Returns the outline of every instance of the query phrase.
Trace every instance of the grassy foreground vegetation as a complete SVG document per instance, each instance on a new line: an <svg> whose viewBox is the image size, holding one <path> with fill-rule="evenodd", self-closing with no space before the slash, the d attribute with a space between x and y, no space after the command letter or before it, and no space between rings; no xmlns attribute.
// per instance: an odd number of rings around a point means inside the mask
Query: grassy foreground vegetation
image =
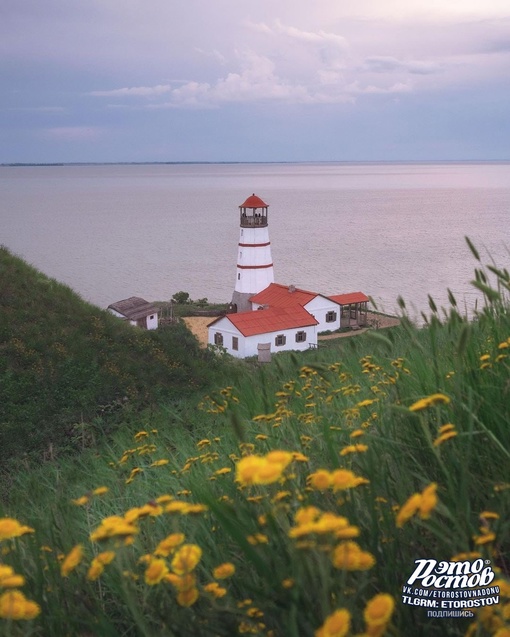
<svg viewBox="0 0 510 637"><path fill-rule="evenodd" d="M166 400L182 400L182 395L192 393L204 385L214 365L214 358L198 348L196 340L182 324L155 331L134 330L107 312L85 302L69 288L47 277L10 253L7 249L0 247L0 446L5 471L8 458L28 464L43 457L52 459L62 453L82 449L136 414L140 408Z"/></svg>
<svg viewBox="0 0 510 637"><path fill-rule="evenodd" d="M184 406L162 401L160 408L145 411L112 433L108 441L75 457L17 473L0 513L0 635L184 636L245 634L301 637L489 635L510 636L510 313L508 304L509 272L478 266L475 285L485 294L486 304L471 323L460 317L452 294L448 310L439 311L432 302L427 326L419 331L404 317L400 328L358 336L304 355L280 354L266 367L223 363L224 384ZM486 559L497 574L489 586L498 588L497 603L467 609L472 617L429 618L425 607L402 604L402 589L419 559L471 562Z"/></svg>

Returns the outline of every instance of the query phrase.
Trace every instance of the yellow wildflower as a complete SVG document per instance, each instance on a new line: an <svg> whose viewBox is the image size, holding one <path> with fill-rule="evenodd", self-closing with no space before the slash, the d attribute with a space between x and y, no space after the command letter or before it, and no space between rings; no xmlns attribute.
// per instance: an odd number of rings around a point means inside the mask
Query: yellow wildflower
<svg viewBox="0 0 510 637"><path fill-rule="evenodd" d="M178 550L174 556L171 565L172 571L178 575L182 575L191 572L196 567L200 560L202 555L202 550L198 545L192 544L183 544Z"/></svg>
<svg viewBox="0 0 510 637"><path fill-rule="evenodd" d="M427 408L431 406L442 404L450 404L450 398L442 393L436 393L421 399L412 404L408 409L413 412L422 410Z"/></svg>
<svg viewBox="0 0 510 637"><path fill-rule="evenodd" d="M292 460L292 453L283 451L273 451L265 456L250 455L246 456L239 461L236 466L236 480L245 486L255 484L272 484L280 479L284 470Z"/></svg>
<svg viewBox="0 0 510 637"><path fill-rule="evenodd" d="M86 576L89 581L96 581L102 574L104 570L104 565L99 562L94 558L91 563Z"/></svg>
<svg viewBox="0 0 510 637"><path fill-rule="evenodd" d="M213 574L214 578L219 579L225 579L231 577L235 572L235 568L234 564L230 563L229 561L218 566L213 570Z"/></svg>
<svg viewBox="0 0 510 637"><path fill-rule="evenodd" d="M421 501L421 494L416 493L411 496L408 499L402 506L399 511L397 515L396 522L396 526L400 528L412 517L416 514L420 507Z"/></svg>
<svg viewBox="0 0 510 637"><path fill-rule="evenodd" d="M0 618L14 620L32 620L40 614L41 610L38 604L25 598L24 594L18 590L14 590L10 591L7 591L0 595Z"/></svg>
<svg viewBox="0 0 510 637"><path fill-rule="evenodd" d="M111 516L102 520L100 526L90 534L90 539L95 542L100 542L113 537L120 537L131 536L138 533L138 528L120 516Z"/></svg>
<svg viewBox="0 0 510 637"><path fill-rule="evenodd" d="M116 555L114 551L106 551L98 554L92 561L87 574L87 579L94 581L102 574L104 570L104 566L112 562Z"/></svg>
<svg viewBox="0 0 510 637"><path fill-rule="evenodd" d="M382 627L389 622L394 611L395 605L393 597L388 594L382 593L374 596L366 605L363 615L368 628Z"/></svg>
<svg viewBox="0 0 510 637"><path fill-rule="evenodd" d="M25 578L21 575L16 574L13 569L9 566L0 564L0 588L17 588L23 586L25 583Z"/></svg>
<svg viewBox="0 0 510 637"><path fill-rule="evenodd" d="M72 549L64 559L61 565L61 573L62 577L66 577L79 565L83 558L83 549L82 545L78 544Z"/></svg>
<svg viewBox="0 0 510 637"><path fill-rule="evenodd" d="M436 507L438 499L436 494L437 488L437 483L431 483L420 493L416 493L409 497L399 510L396 519L396 525L400 528L417 513L423 519L427 519L430 515L431 511Z"/></svg>
<svg viewBox="0 0 510 637"><path fill-rule="evenodd" d="M33 533L34 529L30 527L20 524L16 519L5 517L7 518L0 518L0 542L4 540L8 540L17 537L21 536L28 533Z"/></svg>
<svg viewBox="0 0 510 637"><path fill-rule="evenodd" d="M153 586L159 584L165 577L169 572L168 567L164 559L159 558L155 558L150 561L148 566L145 572L145 582L149 585Z"/></svg>
<svg viewBox="0 0 510 637"><path fill-rule="evenodd" d="M371 405L375 402L376 402L376 399L367 399L357 403L357 407L363 407Z"/></svg>
<svg viewBox="0 0 510 637"><path fill-rule="evenodd" d="M154 501L158 504L165 504L172 501L174 499L173 496L166 494L161 496L160 496Z"/></svg>
<svg viewBox="0 0 510 637"><path fill-rule="evenodd" d="M98 496L106 494L109 490L108 487L104 486L102 486L97 488L92 491L93 495L97 495Z"/></svg>
<svg viewBox="0 0 510 637"><path fill-rule="evenodd" d="M328 616L321 627L315 631L315 637L345 637L348 633L350 629L350 625L351 617L349 611L345 609L339 609Z"/></svg>
<svg viewBox="0 0 510 637"><path fill-rule="evenodd" d="M90 500L89 496L85 495L75 499L71 500L72 503L77 506L82 506L86 505L89 501Z"/></svg>
<svg viewBox="0 0 510 637"><path fill-rule="evenodd" d="M499 519L500 515L498 513L490 511L485 510L479 514L479 517L486 520L491 519Z"/></svg>
<svg viewBox="0 0 510 637"><path fill-rule="evenodd" d="M156 461L155 461L148 466L153 467L158 467L167 465L169 462L169 460L167 459L161 459Z"/></svg>
<svg viewBox="0 0 510 637"><path fill-rule="evenodd" d="M437 497L436 493L437 489L437 483L431 483L422 491L421 496L421 501L419 505L419 515L422 519L426 519L430 517L430 512L436 507L437 503Z"/></svg>
<svg viewBox="0 0 510 637"><path fill-rule="evenodd" d="M218 476L219 475L224 475L229 473L233 470L229 467L223 467L214 472L213 476L214 475Z"/></svg>
<svg viewBox="0 0 510 637"><path fill-rule="evenodd" d="M343 456L347 455L351 453L359 453L366 452L368 448L368 446L364 444L356 444L354 445L349 445L345 447L340 451L340 455Z"/></svg>
<svg viewBox="0 0 510 637"><path fill-rule="evenodd" d="M369 481L361 477L355 475L352 471L344 469L338 469L333 471L331 475L332 486L334 491L343 490L356 487L362 484L367 484Z"/></svg>
<svg viewBox="0 0 510 637"><path fill-rule="evenodd" d="M471 561L477 559L481 557L481 553L476 551L471 551L473 552L465 552L457 554L450 558L450 561L454 562L463 561L467 561L467 560Z"/></svg>
<svg viewBox="0 0 510 637"><path fill-rule="evenodd" d="M220 598L226 595L227 589L220 586L216 581L211 583L204 586L204 590L209 593L216 598Z"/></svg>
<svg viewBox="0 0 510 637"><path fill-rule="evenodd" d="M318 490L323 491L329 488L331 484L331 475L329 471L322 469L320 469L308 476L308 480L310 484L314 489Z"/></svg>
<svg viewBox="0 0 510 637"><path fill-rule="evenodd" d="M366 570L372 568L376 562L374 556L370 553L362 550L356 542L350 541L339 543L333 552L332 561L335 568L347 570Z"/></svg>
<svg viewBox="0 0 510 637"><path fill-rule="evenodd" d="M301 525L306 524L315 520L321 515L321 511L317 507L311 506L303 507L297 510L294 517L296 524Z"/></svg>
<svg viewBox="0 0 510 637"><path fill-rule="evenodd" d="M481 535L477 536L473 536L474 543L477 545L481 545L493 542L494 541L496 536L494 532L487 531L487 529L483 528L482 529Z"/></svg>
<svg viewBox="0 0 510 637"><path fill-rule="evenodd" d="M442 444L446 441L452 438L457 436L457 432L454 430L450 430L440 435L434 440L433 445L435 447L439 446Z"/></svg>
<svg viewBox="0 0 510 637"><path fill-rule="evenodd" d="M154 551L154 555L163 557L167 557L178 546L183 543L185 539L185 535L182 533L174 533L169 535L160 542Z"/></svg>
<svg viewBox="0 0 510 637"><path fill-rule="evenodd" d="M194 604L197 600L199 596L199 592L197 588L191 588L188 590L182 591L178 594L177 599L178 604L183 607L189 607Z"/></svg>

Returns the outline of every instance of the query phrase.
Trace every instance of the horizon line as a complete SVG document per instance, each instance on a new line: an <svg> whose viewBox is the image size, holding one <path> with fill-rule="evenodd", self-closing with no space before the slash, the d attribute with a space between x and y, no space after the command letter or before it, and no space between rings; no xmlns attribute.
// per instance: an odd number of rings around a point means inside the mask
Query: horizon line
<svg viewBox="0 0 510 637"><path fill-rule="evenodd" d="M201 160L179 161L80 161L32 162L0 162L1 167L25 167L44 166L53 167L62 166L139 165L225 165L274 164L387 164L462 164L497 163L510 163L510 159L407 159L393 160L271 160L267 161L259 160L250 161L240 160L211 161Z"/></svg>

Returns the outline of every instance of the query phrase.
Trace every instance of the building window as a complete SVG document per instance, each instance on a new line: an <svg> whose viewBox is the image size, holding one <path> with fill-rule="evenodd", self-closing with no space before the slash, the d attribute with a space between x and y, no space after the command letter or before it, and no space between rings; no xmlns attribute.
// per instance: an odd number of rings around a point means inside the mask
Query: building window
<svg viewBox="0 0 510 637"><path fill-rule="evenodd" d="M238 272L238 280L240 280L241 276L240 272L239 274Z"/></svg>
<svg viewBox="0 0 510 637"><path fill-rule="evenodd" d="M306 332L304 331L298 331L295 336L295 341L298 342L305 342L306 340Z"/></svg>
<svg viewBox="0 0 510 637"><path fill-rule="evenodd" d="M282 346L286 344L286 336L282 334L278 335L277 335L275 339L275 345L278 346Z"/></svg>
<svg viewBox="0 0 510 637"><path fill-rule="evenodd" d="M238 351L238 337L233 336L232 339L232 349L236 351Z"/></svg>
<svg viewBox="0 0 510 637"><path fill-rule="evenodd" d="M155 319L154 318L154 315L152 315L148 318L151 320Z"/></svg>
<svg viewBox="0 0 510 637"><path fill-rule="evenodd" d="M220 333L218 332L214 334L214 344L218 346L223 346L223 335Z"/></svg>
<svg viewBox="0 0 510 637"><path fill-rule="evenodd" d="M337 313L334 311L330 311L326 313L326 322L335 322L337 319Z"/></svg>

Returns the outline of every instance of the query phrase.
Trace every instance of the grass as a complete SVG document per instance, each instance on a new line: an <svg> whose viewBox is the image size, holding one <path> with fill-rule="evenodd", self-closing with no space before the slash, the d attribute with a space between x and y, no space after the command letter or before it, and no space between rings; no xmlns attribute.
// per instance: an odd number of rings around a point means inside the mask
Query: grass
<svg viewBox="0 0 510 637"><path fill-rule="evenodd" d="M192 397L162 403L112 433L108 441L77 456L15 475L9 500L0 511L0 540L3 516L15 518L32 530L0 543L1 561L27 580L19 589L41 609L32 620L0 620L7 635L224 635L245 634L277 636L379 635L428 637L472 635L506 637L510 628L510 399L510 316L507 296L510 284L507 271L478 267L474 283L486 295L486 305L470 323L459 316L453 296L448 309L433 309L424 329L416 329L404 315L401 327L340 340L335 346L304 353L282 353L266 366L236 362L221 368L223 383L203 391L200 401ZM426 608L403 604L402 589L419 559L485 561L494 569L499 603L468 610L472 617L429 618ZM100 537L109 522L111 537Z"/></svg>
<svg viewBox="0 0 510 637"><path fill-rule="evenodd" d="M201 351L194 337L180 324L150 332L134 329L106 312L83 301L69 288L43 275L4 248L0 248L0 409L0 446L2 450L4 473L8 459L30 466L32 461L55 458L64 451L80 450L112 431L120 423L135 417L139 409L155 404L161 400L177 399L185 392L197 391L206 383L215 367L215 358Z"/></svg>

